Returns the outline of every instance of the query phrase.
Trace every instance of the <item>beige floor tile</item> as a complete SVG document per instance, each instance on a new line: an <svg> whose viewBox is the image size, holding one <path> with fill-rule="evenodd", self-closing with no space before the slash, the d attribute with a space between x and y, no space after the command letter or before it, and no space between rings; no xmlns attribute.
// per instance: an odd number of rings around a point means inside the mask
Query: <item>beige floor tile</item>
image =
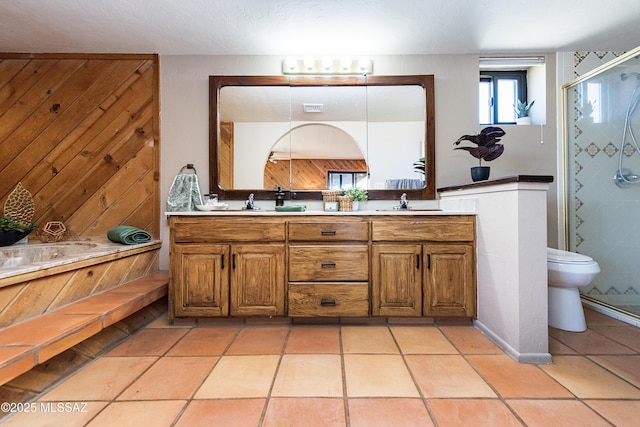
<svg viewBox="0 0 640 427"><path fill-rule="evenodd" d="M542 398L546 397L563 398L569 398L573 397L567 390L546 374L536 365L517 363L507 355L471 355L466 358L503 398Z"/></svg>
<svg viewBox="0 0 640 427"><path fill-rule="evenodd" d="M106 356L159 356L163 355L181 338L188 332L188 329L180 328L169 329L155 328L145 329L138 332L106 354Z"/></svg>
<svg viewBox="0 0 640 427"><path fill-rule="evenodd" d="M109 402L84 402L80 401L70 402L72 405L69 410L65 410L65 402L40 402L35 402L35 412L23 412L14 414L10 418L2 420L1 425L5 427L43 426L52 427L82 427L86 425L88 421L95 417ZM61 403L63 407L57 407Z"/></svg>
<svg viewBox="0 0 640 427"><path fill-rule="evenodd" d="M421 399L409 398L395 398L391 399L371 398L348 399L350 427L363 427L382 426L405 427L430 427L434 425L426 408L424 403Z"/></svg>
<svg viewBox="0 0 640 427"><path fill-rule="evenodd" d="M510 400L506 402L518 415L525 423L529 427L574 427L579 426L602 427L608 427L611 425L595 412L579 400L544 400Z"/></svg>
<svg viewBox="0 0 640 427"><path fill-rule="evenodd" d="M584 399L598 398L617 399L623 398L640 399L640 390L622 380L586 358L581 356L555 356L553 359L554 363L549 365L541 365L542 369L577 396Z"/></svg>
<svg viewBox="0 0 640 427"><path fill-rule="evenodd" d="M584 403L588 405L606 419L612 424L617 427L638 427L638 414L640 414L640 400L584 400Z"/></svg>
<svg viewBox="0 0 640 427"><path fill-rule="evenodd" d="M346 427L346 422L344 404L343 399L327 398L273 398L269 400L262 427Z"/></svg>
<svg viewBox="0 0 640 427"><path fill-rule="evenodd" d="M191 401L174 427L220 427L243 426L258 426L266 400L264 399L227 399L223 400L195 400Z"/></svg>
<svg viewBox="0 0 640 427"><path fill-rule="evenodd" d="M637 352L640 352L640 328L629 325L627 326L590 326L590 328L606 337L611 339L632 349Z"/></svg>
<svg viewBox="0 0 640 427"><path fill-rule="evenodd" d="M187 403L187 401L163 400L161 401L146 401L124 402L117 402L109 404L98 416L87 425L89 427L99 427L103 426L107 427L120 426L170 426Z"/></svg>
<svg viewBox="0 0 640 427"><path fill-rule="evenodd" d="M340 328L338 325L330 326L313 326L309 325L301 326L292 326L286 344L285 353L325 353L340 354Z"/></svg>
<svg viewBox="0 0 640 427"><path fill-rule="evenodd" d="M163 357L150 368L118 397L118 400L145 400L168 399L190 399L198 388L209 374L218 358L214 357Z"/></svg>
<svg viewBox="0 0 640 427"><path fill-rule="evenodd" d="M576 351L565 345L553 337L549 337L549 353L553 355L574 355L578 354Z"/></svg>
<svg viewBox="0 0 640 427"><path fill-rule="evenodd" d="M589 358L601 366L634 385L640 390L640 355L626 355L622 356L612 355L605 355L603 356L589 356Z"/></svg>
<svg viewBox="0 0 640 427"><path fill-rule="evenodd" d="M616 319L598 312L594 310L586 308L584 311L587 324L589 328L596 326L628 326L628 324Z"/></svg>
<svg viewBox="0 0 640 427"><path fill-rule="evenodd" d="M392 326L390 329L398 344L403 354L459 354L456 349L447 339L438 328L431 326Z"/></svg>
<svg viewBox="0 0 640 427"><path fill-rule="evenodd" d="M398 354L399 351L387 326L371 325L360 325L358 326L343 326L341 330L343 353L382 354Z"/></svg>
<svg viewBox="0 0 640 427"><path fill-rule="evenodd" d="M439 328L449 340L451 340L460 353L465 354L503 354L502 350L498 347L476 328L471 326L467 327L459 326L443 326Z"/></svg>
<svg viewBox="0 0 640 427"><path fill-rule="evenodd" d="M257 325L255 326L247 326L242 329L232 343L227 351L226 355L259 354L281 354L287 336L289 331L289 326L285 325L271 326Z"/></svg>
<svg viewBox="0 0 640 427"><path fill-rule="evenodd" d="M57 386L50 392L45 394L41 399L48 401L76 401L99 400L112 400L118 395L158 359L155 357L102 357L91 363Z"/></svg>
<svg viewBox="0 0 640 427"><path fill-rule="evenodd" d="M581 333L569 332L553 328L549 328L549 335L581 354L633 354L633 350L614 341L592 330L588 330Z"/></svg>
<svg viewBox="0 0 640 427"><path fill-rule="evenodd" d="M341 359L340 355L303 354L283 355L271 394L272 396L285 397L343 397L343 389Z"/></svg>
<svg viewBox="0 0 640 427"><path fill-rule="evenodd" d="M347 396L352 397L418 397L419 393L400 355L374 355L344 354L344 360Z"/></svg>
<svg viewBox="0 0 640 427"><path fill-rule="evenodd" d="M510 411L503 402L497 399L485 399L481 400L473 399L430 399L427 402L437 422L439 427L500 427L523 426L518 420Z"/></svg>
<svg viewBox="0 0 640 427"><path fill-rule="evenodd" d="M425 398L441 397L446 398L460 398L467 397L486 398L497 397L490 387L460 355L409 355L405 357L410 370Z"/></svg>
<svg viewBox="0 0 640 427"><path fill-rule="evenodd" d="M221 327L201 327L190 330L174 347L170 349L167 355L172 356L195 356L222 355L236 335L239 331L239 327L229 326L223 326Z"/></svg>
<svg viewBox="0 0 640 427"><path fill-rule="evenodd" d="M264 398L268 396L280 357L276 355L248 355L244 356L222 356L212 371L195 395L195 399L218 398Z"/></svg>

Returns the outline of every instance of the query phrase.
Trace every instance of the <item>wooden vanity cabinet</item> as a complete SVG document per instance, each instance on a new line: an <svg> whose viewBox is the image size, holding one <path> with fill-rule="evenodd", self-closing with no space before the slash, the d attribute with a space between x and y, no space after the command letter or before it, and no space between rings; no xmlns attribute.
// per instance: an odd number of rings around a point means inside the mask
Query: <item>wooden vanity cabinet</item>
<svg viewBox="0 0 640 427"><path fill-rule="evenodd" d="M453 216L396 217L372 220L372 314L382 316L430 316L474 317L476 313L475 236L475 218L471 216Z"/></svg>
<svg viewBox="0 0 640 427"><path fill-rule="evenodd" d="M170 220L171 234L170 277L170 317L270 316L281 316L285 314L285 264L284 223L276 218L257 219L250 217L203 218L184 216L172 216Z"/></svg>
<svg viewBox="0 0 640 427"><path fill-rule="evenodd" d="M245 215L204 216L176 215L170 217L170 274L169 317L272 316L311 317L422 316L473 317L476 313L475 221L474 215L267 215L263 216Z"/></svg>

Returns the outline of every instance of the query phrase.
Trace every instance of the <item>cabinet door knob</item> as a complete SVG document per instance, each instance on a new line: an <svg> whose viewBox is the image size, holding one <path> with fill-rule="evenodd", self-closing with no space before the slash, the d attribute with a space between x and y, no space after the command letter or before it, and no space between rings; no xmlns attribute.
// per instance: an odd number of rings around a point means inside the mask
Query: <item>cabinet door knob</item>
<svg viewBox="0 0 640 427"><path fill-rule="evenodd" d="M336 301L333 299L323 299L320 301L320 305L323 306L336 306Z"/></svg>

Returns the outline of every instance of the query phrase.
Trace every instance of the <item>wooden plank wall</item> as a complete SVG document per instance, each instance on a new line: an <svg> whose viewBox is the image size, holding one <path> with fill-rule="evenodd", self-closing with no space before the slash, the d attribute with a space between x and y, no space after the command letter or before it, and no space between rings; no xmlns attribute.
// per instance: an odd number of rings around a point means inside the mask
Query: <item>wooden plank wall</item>
<svg viewBox="0 0 640 427"><path fill-rule="evenodd" d="M143 228L159 238L160 205L159 200L159 66L157 55L112 55L0 54L0 209L4 206L7 197L19 181L35 198L35 221L41 226L50 221L62 221L71 232L81 237L104 236L107 230L116 225L125 224Z"/></svg>
<svg viewBox="0 0 640 427"><path fill-rule="evenodd" d="M363 160L339 159L295 159L290 162L288 161L267 162L265 166L264 179L264 189L275 189L279 186L285 189L326 190L327 188L328 171L357 172L366 172L366 162ZM290 176L292 181L290 186Z"/></svg>

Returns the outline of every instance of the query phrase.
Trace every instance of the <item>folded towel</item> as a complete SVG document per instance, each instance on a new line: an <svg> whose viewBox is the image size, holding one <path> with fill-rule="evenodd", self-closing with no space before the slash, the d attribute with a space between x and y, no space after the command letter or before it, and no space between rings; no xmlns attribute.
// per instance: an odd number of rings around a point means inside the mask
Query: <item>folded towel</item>
<svg viewBox="0 0 640 427"><path fill-rule="evenodd" d="M276 212L302 212L306 211L306 205L286 205L284 206L276 206L275 208Z"/></svg>
<svg viewBox="0 0 640 427"><path fill-rule="evenodd" d="M122 226L117 226L109 230L107 234L108 239L114 242L119 243L130 245L144 243L149 242L152 238L151 234L141 229L132 226L128 226L120 225Z"/></svg>

